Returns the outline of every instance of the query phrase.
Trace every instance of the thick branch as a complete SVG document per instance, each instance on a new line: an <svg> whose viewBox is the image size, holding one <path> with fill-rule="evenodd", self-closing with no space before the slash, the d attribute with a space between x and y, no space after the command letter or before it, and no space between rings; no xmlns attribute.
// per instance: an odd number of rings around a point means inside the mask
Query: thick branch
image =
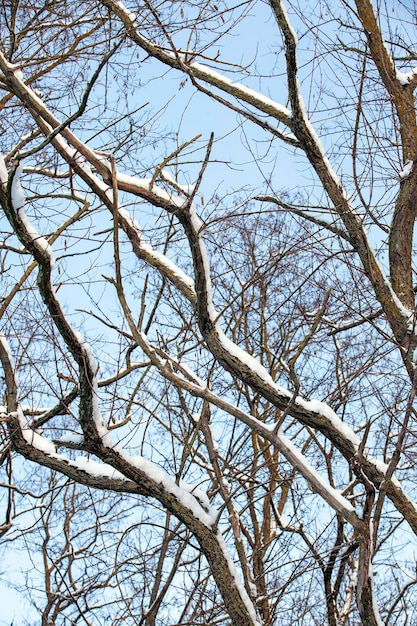
<svg viewBox="0 0 417 626"><path fill-rule="evenodd" d="M404 85L398 77L392 57L389 53L385 43L374 12L371 0L355 0L357 10L368 44L371 55L382 81L390 96L394 105L399 119L404 163L415 159L417 144L417 129L413 90L415 86L415 82Z"/></svg>
<svg viewBox="0 0 417 626"><path fill-rule="evenodd" d="M370 243L360 217L352 205L336 174L333 170L326 156L320 141L308 118L300 91L300 87L297 77L297 39L295 33L290 24L282 0L270 0L271 4L284 39L287 68L287 77L289 93L293 116L293 131L320 180L334 207L342 220L349 235L352 245L359 256L365 272L374 289L375 294L383 309L396 339L402 346L408 342L406 331L412 315L412 308L408 297L401 299L396 290L392 288L386 277ZM410 376L413 376L413 366L409 359L407 365ZM397 218L404 225L404 216ZM408 267L408 276L411 271L411 266ZM409 287L404 291L409 295ZM411 237L407 232L406 238Z"/></svg>
<svg viewBox="0 0 417 626"><path fill-rule="evenodd" d="M397 113L402 146L403 163L415 162L417 155L417 125L413 91L415 87L415 80L406 85L399 79L392 59L386 47L370 0L355 0L359 18L362 24L372 58ZM417 168L413 166L410 173L401 184L394 211L389 240L389 255L391 280L395 292L406 307L414 309L414 293L412 281L412 249L414 225L417 213Z"/></svg>

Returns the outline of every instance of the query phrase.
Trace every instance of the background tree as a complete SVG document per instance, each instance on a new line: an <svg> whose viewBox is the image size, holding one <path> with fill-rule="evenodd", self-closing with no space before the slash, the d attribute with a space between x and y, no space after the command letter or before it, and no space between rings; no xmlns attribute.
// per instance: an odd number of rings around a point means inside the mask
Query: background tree
<svg viewBox="0 0 417 626"><path fill-rule="evenodd" d="M414 624L416 617L414 540L417 532L414 407L416 333L413 240L416 206L415 27L417 12L414 3L355 1L350 8L344 2L282 3L119 2L107 0L74 3L58 0L51 2L6 2L1 9L0 73L2 282L0 353L4 379L4 405L1 410L3 511L1 530L4 550L25 545L36 575L26 572L29 595L44 624L94 623L283 625L293 623L341 625Z"/></svg>

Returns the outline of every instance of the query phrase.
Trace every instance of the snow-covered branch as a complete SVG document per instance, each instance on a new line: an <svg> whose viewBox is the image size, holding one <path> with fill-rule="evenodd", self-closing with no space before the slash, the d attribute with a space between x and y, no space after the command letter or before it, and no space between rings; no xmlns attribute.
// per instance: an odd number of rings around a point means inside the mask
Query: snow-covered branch
<svg viewBox="0 0 417 626"><path fill-rule="evenodd" d="M196 87L213 98L218 99L215 92L207 91L198 81L218 90L223 94L230 95L237 99L239 106L235 105L226 99L220 98L221 104L239 113L246 118L266 129L287 143L297 146L298 141L292 132L286 133L275 127L269 122L259 118L256 112L266 115L281 123L291 131L292 127L292 115L289 109L260 93L237 82L233 82L222 74L201 63L194 61L192 52L185 53L179 50L168 50L156 44L142 35L135 16L125 6L122 2L114 0L102 0L102 4L108 7L114 14L118 16L125 26L127 36L148 54L168 66L181 71L192 79ZM242 107L240 103L244 103L255 109L255 113L251 113L247 109Z"/></svg>

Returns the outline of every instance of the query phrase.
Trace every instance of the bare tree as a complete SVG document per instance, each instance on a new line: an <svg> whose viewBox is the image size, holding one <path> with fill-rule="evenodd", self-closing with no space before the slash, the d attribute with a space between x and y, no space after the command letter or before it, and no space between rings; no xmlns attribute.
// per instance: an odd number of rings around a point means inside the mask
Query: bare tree
<svg viewBox="0 0 417 626"><path fill-rule="evenodd" d="M34 561L42 559L43 591L36 605L44 624L91 623L283 625L288 624L371 625L416 623L416 573L412 545L417 535L415 413L417 343L413 243L417 191L415 90L417 79L414 2L356 0L351 4L321 0L313 4L276 0L264 3L136 2L5 2L1 9L0 73L2 281L0 352L5 398L1 413L3 512L1 531L6 549L25 540ZM16 533L12 522L19 517L33 525ZM41 502L38 513L22 514L34 499ZM31 489L33 467L39 484Z"/></svg>

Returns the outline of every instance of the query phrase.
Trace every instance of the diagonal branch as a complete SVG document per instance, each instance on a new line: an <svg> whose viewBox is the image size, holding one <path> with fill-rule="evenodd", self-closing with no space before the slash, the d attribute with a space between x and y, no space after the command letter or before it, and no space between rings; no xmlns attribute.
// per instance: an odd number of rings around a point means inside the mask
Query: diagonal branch
<svg viewBox="0 0 417 626"><path fill-rule="evenodd" d="M292 127L292 115L288 108L239 83L235 83L223 75L207 66L194 61L192 53L178 51L172 46L172 50L168 51L145 37L141 34L136 19L125 6L122 2L114 0L101 0L102 4L114 13L124 24L127 36L148 54L171 68L179 70L190 77L195 87L227 107L274 134L291 145L299 145L292 133L286 134L241 106L240 103L245 103L259 112L271 117L285 126L291 131ZM208 90L197 81L218 89L222 93L232 96L238 100L238 106Z"/></svg>

